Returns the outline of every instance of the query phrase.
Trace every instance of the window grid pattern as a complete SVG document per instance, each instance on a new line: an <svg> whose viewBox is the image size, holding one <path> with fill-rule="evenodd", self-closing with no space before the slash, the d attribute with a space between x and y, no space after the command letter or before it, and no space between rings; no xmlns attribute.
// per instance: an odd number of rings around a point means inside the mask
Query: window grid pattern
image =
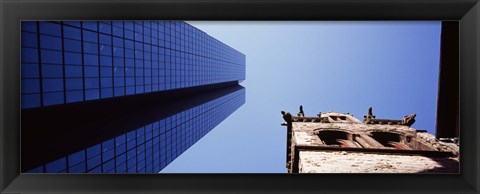
<svg viewBox="0 0 480 194"><path fill-rule="evenodd" d="M180 21L69 21L61 22L39 21L22 21L21 35L22 109L78 102L177 89L233 81L240 81L245 79L245 55L190 25Z"/></svg>
<svg viewBox="0 0 480 194"><path fill-rule="evenodd" d="M30 170L26 173L158 173L176 158L225 119L243 104L245 103L245 88L213 100L137 129L72 154Z"/></svg>

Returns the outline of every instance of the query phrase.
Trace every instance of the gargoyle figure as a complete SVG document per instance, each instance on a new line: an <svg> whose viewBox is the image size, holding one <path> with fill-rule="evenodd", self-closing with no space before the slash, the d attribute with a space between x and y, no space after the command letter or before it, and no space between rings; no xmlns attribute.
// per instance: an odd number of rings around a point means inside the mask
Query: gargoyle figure
<svg viewBox="0 0 480 194"><path fill-rule="evenodd" d="M369 107L367 115L364 115L364 123L368 124L374 121L375 120L375 116L373 114L372 107Z"/></svg>
<svg viewBox="0 0 480 194"><path fill-rule="evenodd" d="M297 116L302 117L304 117L303 107L304 106L300 105L299 109L300 109L298 114L297 112Z"/></svg>
<svg viewBox="0 0 480 194"><path fill-rule="evenodd" d="M283 114L283 118L287 123L291 123L292 121L292 116L289 112L281 111L282 116Z"/></svg>
<svg viewBox="0 0 480 194"><path fill-rule="evenodd" d="M402 122L404 125L411 126L415 121L416 114L412 114L405 116L402 120Z"/></svg>

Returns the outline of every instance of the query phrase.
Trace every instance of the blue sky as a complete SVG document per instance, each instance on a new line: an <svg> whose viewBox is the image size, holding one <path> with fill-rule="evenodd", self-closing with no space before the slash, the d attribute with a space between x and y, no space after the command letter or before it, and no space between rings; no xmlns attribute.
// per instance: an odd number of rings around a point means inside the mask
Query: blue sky
<svg viewBox="0 0 480 194"><path fill-rule="evenodd" d="M286 127L280 125L283 120L279 111L283 110L296 114L301 103L304 107L305 114L314 116L319 112L333 111L350 113L362 120L369 106L373 106L373 113L379 118L399 119L408 114L417 113L416 122L412 127L429 131L434 135L439 66L441 21L416 21L412 22L388 21L375 22L317 21L306 22L256 21L187 21L192 25L241 52L246 55L247 70L246 80L240 84L246 88L246 103L214 129L161 171L161 173L286 173L285 163L286 145Z"/></svg>

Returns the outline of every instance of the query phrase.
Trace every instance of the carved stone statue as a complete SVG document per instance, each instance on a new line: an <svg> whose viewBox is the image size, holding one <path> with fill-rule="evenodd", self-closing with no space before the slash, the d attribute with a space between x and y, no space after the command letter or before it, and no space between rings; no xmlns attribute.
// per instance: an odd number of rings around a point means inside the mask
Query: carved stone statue
<svg viewBox="0 0 480 194"><path fill-rule="evenodd" d="M304 106L300 105L299 109L300 109L298 114L297 112L297 116L302 117L304 117L303 107Z"/></svg>
<svg viewBox="0 0 480 194"><path fill-rule="evenodd" d="M292 116L289 112L281 111L282 116L283 114L283 118L287 123L291 123L292 121Z"/></svg>
<svg viewBox="0 0 480 194"><path fill-rule="evenodd" d="M416 114L411 114L406 116L402 119L402 123L405 125L410 126L414 124L415 120Z"/></svg>

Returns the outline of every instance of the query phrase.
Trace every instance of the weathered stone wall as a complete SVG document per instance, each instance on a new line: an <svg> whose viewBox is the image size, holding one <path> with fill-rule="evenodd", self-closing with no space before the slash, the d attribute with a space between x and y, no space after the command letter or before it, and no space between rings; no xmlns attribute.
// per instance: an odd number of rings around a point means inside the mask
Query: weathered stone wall
<svg viewBox="0 0 480 194"><path fill-rule="evenodd" d="M459 167L458 158L431 158L423 156L413 155L399 155L389 154L367 153L357 152L335 151L300 151L299 156L299 173L458 173Z"/></svg>

